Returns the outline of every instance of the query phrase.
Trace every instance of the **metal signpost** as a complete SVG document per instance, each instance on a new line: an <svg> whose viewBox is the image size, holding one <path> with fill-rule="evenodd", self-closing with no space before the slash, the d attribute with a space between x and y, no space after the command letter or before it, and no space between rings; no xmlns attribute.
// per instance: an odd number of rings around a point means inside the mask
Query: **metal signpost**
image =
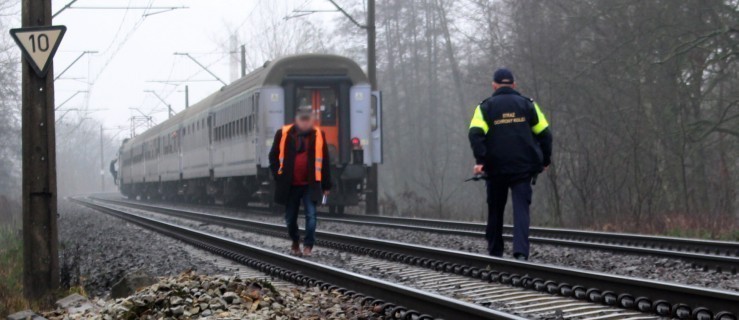
<svg viewBox="0 0 739 320"><path fill-rule="evenodd" d="M22 189L23 203L24 295L30 299L37 299L45 296L57 289L59 282L58 242L57 233L57 210L54 99L54 93L52 59L66 31L65 26L51 26L51 0L24 0L22 4L22 28L10 30L10 34L21 49L25 61L22 65L22 127L23 185Z"/></svg>

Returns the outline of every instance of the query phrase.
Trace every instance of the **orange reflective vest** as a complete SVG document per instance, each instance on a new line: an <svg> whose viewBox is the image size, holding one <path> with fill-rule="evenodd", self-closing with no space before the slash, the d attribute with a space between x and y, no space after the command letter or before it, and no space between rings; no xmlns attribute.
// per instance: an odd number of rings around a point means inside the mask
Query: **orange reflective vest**
<svg viewBox="0 0 739 320"><path fill-rule="evenodd" d="M315 158L314 162L315 172L315 181L319 182L322 181L322 175L323 153L324 142L323 137L319 128L315 126L314 130L316 135L315 144ZM279 166L278 175L281 175L283 172L284 161L286 152L285 152L287 137L290 130L294 125L290 124L282 127L281 137L280 141L279 150Z"/></svg>

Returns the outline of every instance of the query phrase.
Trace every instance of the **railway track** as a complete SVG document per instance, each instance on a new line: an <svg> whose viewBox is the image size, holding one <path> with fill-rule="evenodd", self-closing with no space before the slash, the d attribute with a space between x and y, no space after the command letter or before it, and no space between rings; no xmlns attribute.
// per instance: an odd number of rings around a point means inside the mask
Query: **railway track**
<svg viewBox="0 0 739 320"><path fill-rule="evenodd" d="M268 250L216 235L169 223L111 207L79 199L71 199L80 204L110 214L117 217L239 262L268 274L274 277L300 285L316 286L323 290L336 290L357 300L361 300L362 305L370 307L378 313L383 314L393 319L433 319L437 318L456 319L526 319L514 315L497 311L477 305L369 277Z"/></svg>
<svg viewBox="0 0 739 320"><path fill-rule="evenodd" d="M551 228L531 227L530 242L536 243L579 248L610 251L678 259L682 259L691 263L693 267L735 274L739 271L739 243L727 241L718 241L621 233L614 233ZM327 213L321 213L317 219L324 221L417 231L483 238L485 225L477 223L436 220L358 215L331 215ZM99 200L112 201L124 205L142 203L121 200L105 199ZM509 233L504 235L505 240L513 239L510 233L512 226L506 226ZM210 207L202 207L206 210Z"/></svg>
<svg viewBox="0 0 739 320"><path fill-rule="evenodd" d="M521 262L462 252L324 232L318 232L319 245L434 270L465 277L469 279L484 280L526 290L530 292L540 292L572 298L581 301L641 312L653 313L659 316L686 319L718 319L725 320L736 319L739 312L739 294L731 292L610 275L601 273ZM284 237L284 226L267 223L138 203L120 202L110 202L120 205L237 229Z"/></svg>
<svg viewBox="0 0 739 320"><path fill-rule="evenodd" d="M530 227L531 235L536 237L597 243L614 244L648 248L700 253L729 256L739 256L739 242L721 241L646 235L623 233L603 232L568 229L536 227ZM356 223L366 223L370 222L390 224L398 226L424 227L447 230L472 231L478 234L485 232L485 224L479 223L443 220L408 218L358 215L349 215L339 216L335 215L327 219L336 221ZM504 230L510 233L514 227L510 225L505 225Z"/></svg>

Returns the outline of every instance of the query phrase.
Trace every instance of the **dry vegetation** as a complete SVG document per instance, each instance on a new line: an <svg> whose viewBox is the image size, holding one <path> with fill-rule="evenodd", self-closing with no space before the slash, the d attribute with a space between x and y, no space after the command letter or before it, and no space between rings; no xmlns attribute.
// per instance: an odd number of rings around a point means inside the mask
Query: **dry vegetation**
<svg viewBox="0 0 739 320"><path fill-rule="evenodd" d="M31 305L22 296L23 286L22 282L23 272L23 254L22 237L19 218L20 216L20 204L16 201L12 201L1 195L0 196L0 318L4 318L8 314L20 310L26 309Z"/></svg>
<svg viewBox="0 0 739 320"><path fill-rule="evenodd" d="M398 1L377 2L379 84L384 93L385 162L380 170L385 208L400 213L464 220L479 219L484 215L484 195L482 185L461 182L470 175L472 161L466 135L473 106L490 94L491 73L498 67L507 66L515 72L522 93L537 100L550 120L555 142L553 164L539 179L534 195L533 223L539 225L734 238L739 214L739 80L739 2L727 0L690 1L590 0L468 0ZM346 24L343 29L344 43L353 44L358 59L363 62L363 32ZM358 3L353 11L360 16L364 13Z"/></svg>

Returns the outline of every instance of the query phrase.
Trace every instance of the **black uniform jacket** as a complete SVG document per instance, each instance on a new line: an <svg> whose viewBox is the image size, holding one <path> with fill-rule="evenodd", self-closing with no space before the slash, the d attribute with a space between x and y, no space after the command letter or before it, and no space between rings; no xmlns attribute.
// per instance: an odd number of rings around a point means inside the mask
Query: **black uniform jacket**
<svg viewBox="0 0 739 320"><path fill-rule="evenodd" d="M269 154L270 167L275 183L275 202L279 204L285 204L288 198L288 194L292 185L295 156L297 147L296 140L296 134L297 127L295 125L289 130L286 142L285 151L286 155L284 160L283 173L278 175L279 165L280 142L282 137L282 129L278 130L275 135L270 153ZM323 191L331 190L330 162L327 142L324 133L321 131L324 140L323 153L322 178L320 182L315 181L315 129L309 134L308 155L308 172L309 190L312 201L317 202L321 200Z"/></svg>
<svg viewBox="0 0 739 320"><path fill-rule="evenodd" d="M529 173L534 174L541 172L544 166L549 166L552 149L552 136L544 116L532 100L521 95L515 90L509 87L501 87L493 95L482 102L476 110L469 131L469 138L477 164L483 164L485 172L491 175L513 175Z"/></svg>

